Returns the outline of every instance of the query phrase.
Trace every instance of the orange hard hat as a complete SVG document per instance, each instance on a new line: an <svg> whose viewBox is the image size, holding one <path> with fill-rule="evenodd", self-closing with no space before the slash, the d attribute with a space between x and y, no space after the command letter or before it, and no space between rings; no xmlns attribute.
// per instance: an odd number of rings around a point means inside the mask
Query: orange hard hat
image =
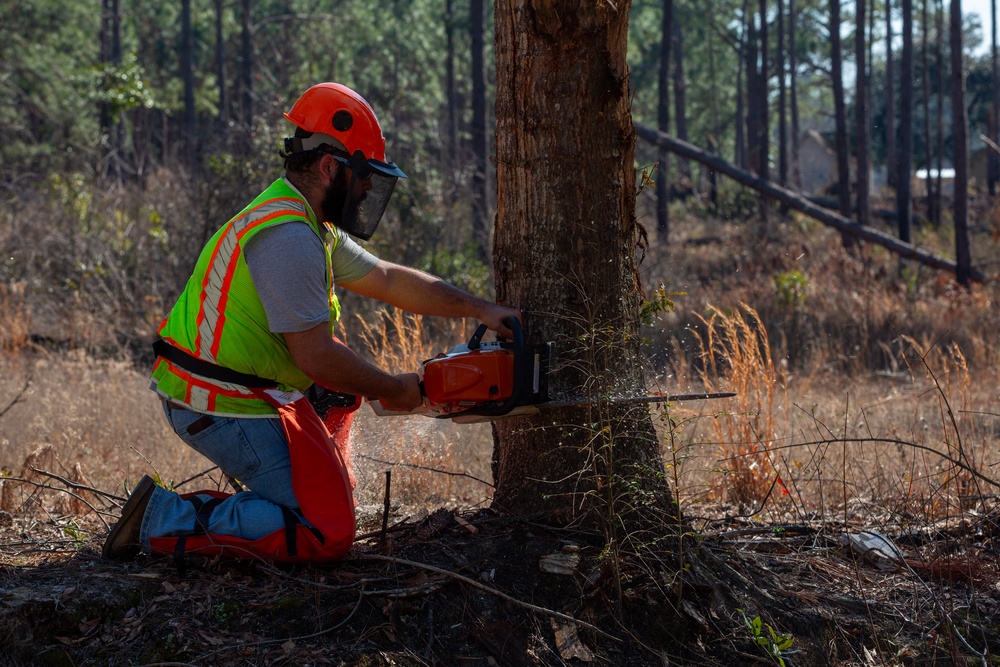
<svg viewBox="0 0 1000 667"><path fill-rule="evenodd" d="M339 83L325 82L312 86L295 102L290 110L284 114L285 118L302 130L331 136L343 145L350 156L360 150L366 159L385 163L385 139L375 113L365 99L355 91Z"/></svg>

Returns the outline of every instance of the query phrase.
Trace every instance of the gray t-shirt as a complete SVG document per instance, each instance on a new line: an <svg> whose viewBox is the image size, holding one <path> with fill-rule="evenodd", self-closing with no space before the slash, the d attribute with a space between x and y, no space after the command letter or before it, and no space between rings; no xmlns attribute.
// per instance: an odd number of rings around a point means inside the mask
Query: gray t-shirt
<svg viewBox="0 0 1000 667"><path fill-rule="evenodd" d="M270 330L275 333L298 332L305 331L329 320L325 248L321 240L305 222L288 222L267 228L254 235L244 248L246 263L265 310ZM361 278L371 271L379 259L364 249L347 234L340 231L338 242L332 256L332 268L335 282L348 283Z"/></svg>

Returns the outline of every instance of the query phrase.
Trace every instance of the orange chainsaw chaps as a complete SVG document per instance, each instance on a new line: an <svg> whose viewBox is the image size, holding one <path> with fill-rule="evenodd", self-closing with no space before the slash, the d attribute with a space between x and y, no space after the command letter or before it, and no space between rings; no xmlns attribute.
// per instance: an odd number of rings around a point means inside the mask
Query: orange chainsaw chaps
<svg viewBox="0 0 1000 667"><path fill-rule="evenodd" d="M192 531L190 535L149 538L152 554L180 556L192 554L285 562L323 562L335 560L347 553L352 545L356 530L353 494L353 478L341 452L342 448L349 455L348 431L356 406L331 410L342 414L338 418L326 420L334 426L332 434L304 397L284 405L276 405L289 443L293 489L300 506L299 510L312 527L295 522L255 540L231 536ZM198 496L226 499L230 494L213 491L199 491L181 495L186 500Z"/></svg>

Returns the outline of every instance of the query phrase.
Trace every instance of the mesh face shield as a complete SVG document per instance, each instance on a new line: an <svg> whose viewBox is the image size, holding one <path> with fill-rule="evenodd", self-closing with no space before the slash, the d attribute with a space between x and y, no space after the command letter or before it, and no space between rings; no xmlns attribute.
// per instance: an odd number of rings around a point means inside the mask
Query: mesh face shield
<svg viewBox="0 0 1000 667"><path fill-rule="evenodd" d="M351 169L351 177L347 195L345 199L339 227L353 236L366 241L370 239L375 232L391 197L397 180L406 176L394 163L365 159L361 151L357 151L349 158L334 154L336 160Z"/></svg>

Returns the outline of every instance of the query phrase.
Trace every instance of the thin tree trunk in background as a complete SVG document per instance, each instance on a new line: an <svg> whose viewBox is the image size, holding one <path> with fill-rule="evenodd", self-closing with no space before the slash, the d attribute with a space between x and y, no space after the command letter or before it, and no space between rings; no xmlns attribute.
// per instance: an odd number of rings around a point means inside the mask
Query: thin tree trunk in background
<svg viewBox="0 0 1000 667"><path fill-rule="evenodd" d="M485 58L485 30L486 10L484 0L470 0L471 73L472 95L472 148L474 167L472 176L473 234L479 255L484 260L488 259L491 244L489 220L489 194L487 178L488 167L487 112L487 100Z"/></svg>
<svg viewBox="0 0 1000 667"><path fill-rule="evenodd" d="M894 74L892 10L892 0L886 0L886 84L885 88L886 110L886 126L885 130L886 150L887 184L894 189L897 185L898 168L895 101L896 84Z"/></svg>
<svg viewBox="0 0 1000 667"><path fill-rule="evenodd" d="M100 60L102 68L106 71L111 63L110 53L111 0L102 0L99 41L100 47ZM102 162L106 162L113 154L111 130L113 122L111 115L110 104L106 101L100 101L98 105L99 126L104 150L101 156ZM109 84L106 73L101 83L102 87L107 87Z"/></svg>
<svg viewBox="0 0 1000 667"><path fill-rule="evenodd" d="M869 72L866 60L867 47L866 32L866 0L856 0L856 25L855 48L856 62L856 101L855 99L857 146L856 154L857 170L857 220L864 225L870 224L869 179L870 158L871 154L869 116L870 109Z"/></svg>
<svg viewBox="0 0 1000 667"><path fill-rule="evenodd" d="M955 229L956 255L956 280L967 288L970 284L971 259L968 228L968 121L965 100L965 82L961 0L951 0L950 11L951 89L954 134L954 156L955 168L953 213Z"/></svg>
<svg viewBox="0 0 1000 667"><path fill-rule="evenodd" d="M788 145L786 69L784 4L783 0L777 0L777 42L775 62L778 81L778 142L779 146L778 159L779 183L783 186L788 186L789 166ZM783 217L788 211L787 206L783 205L781 211Z"/></svg>
<svg viewBox="0 0 1000 667"><path fill-rule="evenodd" d="M744 84L744 78L749 79L749 74L746 70L747 57L746 52L749 48L750 37L747 22L743 21L742 25L743 31L739 45L739 51L737 59L736 90L736 107L734 153L734 162L742 168L749 168L748 150L746 132L747 127L750 122L747 112ZM748 10L748 0L743 0L743 16L746 17Z"/></svg>
<svg viewBox="0 0 1000 667"><path fill-rule="evenodd" d="M688 141L688 134L686 100L686 72L684 62L683 33L682 28L683 23L678 15L674 16L672 29L673 39L672 47L674 64L673 75L674 109L674 120L677 137L684 141ZM690 165L687 160L679 159L678 164L681 179L687 179L689 185L685 185L686 188L693 187ZM675 3L672 8L673 13L678 14L678 7Z"/></svg>
<svg viewBox="0 0 1000 667"><path fill-rule="evenodd" d="M830 16L829 33L831 44L831 74L835 113L835 151L837 159L839 213L846 218L851 218L851 208L849 166L849 151L842 68L841 29L841 13L840 0L829 0ZM843 236L844 246L850 246L853 242L851 237Z"/></svg>
<svg viewBox="0 0 1000 667"><path fill-rule="evenodd" d="M222 146L226 146L226 136L228 132L228 103L226 95L225 76L225 48L223 27L224 21L224 9L223 0L214 0L215 14L215 31L216 71L218 94L218 131Z"/></svg>
<svg viewBox="0 0 1000 667"><path fill-rule="evenodd" d="M254 107L253 103L254 91L253 81L254 71L254 60L252 27L251 4L252 0L241 0L241 19L242 23L241 42L240 101L241 99L242 147L244 154L249 154L252 146L252 134L254 123Z"/></svg>
<svg viewBox="0 0 1000 667"><path fill-rule="evenodd" d="M456 167L459 163L458 156L458 107L455 70L455 14L452 0L446 0L444 20L446 40L445 69L445 129L446 137L445 141L447 173L444 184L444 199L449 209L454 203L457 196L457 190L455 181Z"/></svg>
<svg viewBox="0 0 1000 667"><path fill-rule="evenodd" d="M900 239L906 242L911 241L911 176L913 144L913 39L912 0L901 0L903 45L900 63L900 128L897 180L897 213Z"/></svg>
<svg viewBox="0 0 1000 667"><path fill-rule="evenodd" d="M930 85L929 52L930 30L928 6L931 0L922 0L921 15L922 32L921 49L922 88L923 94L922 106L923 110L923 144L924 150L920 164L927 170L927 177L925 181L925 199L927 218L931 219L932 204L933 198L931 172L932 174L932 141L930 117L930 101L931 89Z"/></svg>
<svg viewBox="0 0 1000 667"><path fill-rule="evenodd" d="M191 20L191 0L182 0L181 11L181 51L180 58L184 95L184 114L185 153L189 170L193 174L196 164L196 155L198 151L196 132L196 123L194 93L194 73L193 40Z"/></svg>
<svg viewBox="0 0 1000 667"><path fill-rule="evenodd" d="M994 142L1000 144L1000 45L998 45L998 29L997 0L991 0L991 82L992 94L990 104L991 108L992 130L990 135ZM988 187L990 196L996 195L997 183L1000 178L1000 157L993 151L988 151L989 166Z"/></svg>
<svg viewBox="0 0 1000 667"><path fill-rule="evenodd" d="M760 57L758 75L758 94L757 107L758 121L757 130L759 134L759 138L757 142L759 147L760 169L758 173L762 178L768 179L769 163L769 100L768 69L769 51L767 11L767 0L759 0L760 30ZM761 235L765 234L767 229L769 200L761 195L759 202L761 221Z"/></svg>
<svg viewBox="0 0 1000 667"><path fill-rule="evenodd" d="M658 92L657 121L659 130L669 134L670 113L669 94L670 80L669 76L673 10L672 0L663 0L662 6L661 27L660 57L658 77ZM658 166L656 183L658 239L664 244L669 243L669 189L668 176L669 160L666 151L660 151L658 155Z"/></svg>
<svg viewBox="0 0 1000 667"><path fill-rule="evenodd" d="M943 0L937 0L936 5L936 40L937 87L936 108L937 112L936 135L936 164L935 189L936 195L932 203L931 219L934 225L939 227L942 222L943 202L943 183L942 176L945 142L944 116L945 76L945 66L943 49L944 41L944 11Z"/></svg>
<svg viewBox="0 0 1000 667"><path fill-rule="evenodd" d="M796 35L797 18L795 7L795 0L788 0L788 45L789 99L791 114L791 149L792 181L796 188L801 188L801 168L799 154L800 129L797 90L797 68Z"/></svg>

